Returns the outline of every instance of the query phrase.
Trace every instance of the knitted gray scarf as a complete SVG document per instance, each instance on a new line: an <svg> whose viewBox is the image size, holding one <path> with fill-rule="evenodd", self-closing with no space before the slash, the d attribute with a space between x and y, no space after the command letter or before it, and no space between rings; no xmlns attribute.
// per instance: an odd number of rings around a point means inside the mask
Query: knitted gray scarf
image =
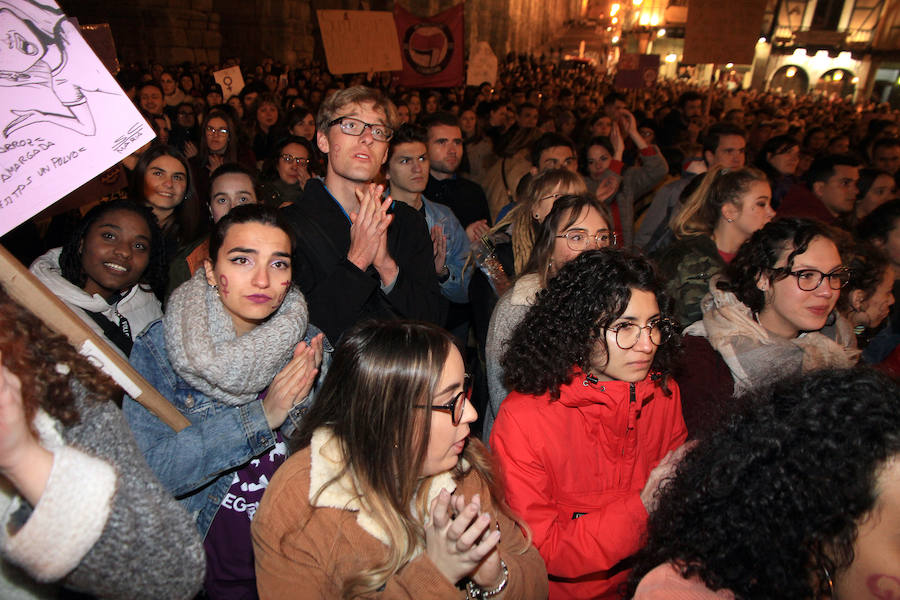
<svg viewBox="0 0 900 600"><path fill-rule="evenodd" d="M166 348L169 360L175 372L197 390L214 399L230 405L241 405L256 399L291 358L295 347L306 333L308 321L307 305L301 293L292 285L278 310L268 320L238 338L232 322L214 288L208 285L202 266L190 280L175 290L170 297L163 320Z"/></svg>

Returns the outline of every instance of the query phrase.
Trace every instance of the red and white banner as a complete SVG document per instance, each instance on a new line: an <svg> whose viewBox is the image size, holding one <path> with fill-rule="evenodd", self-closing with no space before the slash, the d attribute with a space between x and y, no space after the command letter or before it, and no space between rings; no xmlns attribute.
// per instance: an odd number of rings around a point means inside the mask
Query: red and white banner
<svg viewBox="0 0 900 600"><path fill-rule="evenodd" d="M399 84L411 87L449 87L462 85L464 77L464 4L460 3L441 13L427 18L420 18L398 5L394 7L394 16L403 62L403 69L399 77Z"/></svg>

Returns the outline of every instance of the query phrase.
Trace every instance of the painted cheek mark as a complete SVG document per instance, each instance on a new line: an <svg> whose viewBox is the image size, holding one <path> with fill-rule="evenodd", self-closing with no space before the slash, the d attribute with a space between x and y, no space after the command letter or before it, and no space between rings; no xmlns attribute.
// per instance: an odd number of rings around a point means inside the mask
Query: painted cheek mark
<svg viewBox="0 0 900 600"><path fill-rule="evenodd" d="M228 289L228 281L226 275L220 275L219 280L219 289L223 296L227 296L229 292Z"/></svg>
<svg viewBox="0 0 900 600"><path fill-rule="evenodd" d="M879 600L900 600L900 577L883 574L873 574L867 578L866 583L869 591L873 596Z"/></svg>

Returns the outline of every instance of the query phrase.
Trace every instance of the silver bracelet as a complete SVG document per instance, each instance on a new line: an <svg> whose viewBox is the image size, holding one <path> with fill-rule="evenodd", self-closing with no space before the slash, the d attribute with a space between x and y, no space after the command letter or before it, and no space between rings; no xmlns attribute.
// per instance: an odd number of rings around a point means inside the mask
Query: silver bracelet
<svg viewBox="0 0 900 600"><path fill-rule="evenodd" d="M466 584L466 596L467 600L475 600L491 598L501 593L506 587L508 583L508 569L506 564L501 557L500 562L502 573L501 581L494 589L484 589L477 585L471 580Z"/></svg>

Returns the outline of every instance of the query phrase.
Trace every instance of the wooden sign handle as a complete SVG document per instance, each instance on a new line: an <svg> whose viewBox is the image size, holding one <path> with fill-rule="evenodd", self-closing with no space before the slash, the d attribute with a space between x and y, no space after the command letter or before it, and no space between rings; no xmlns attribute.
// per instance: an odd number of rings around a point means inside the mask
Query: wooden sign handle
<svg viewBox="0 0 900 600"><path fill-rule="evenodd" d="M174 430L179 431L190 425L189 420L139 374L132 366L110 347L107 341L92 330L63 302L49 290L0 244L0 280L10 297L29 310L49 327L67 338L80 353L87 356L109 375L132 397Z"/></svg>

